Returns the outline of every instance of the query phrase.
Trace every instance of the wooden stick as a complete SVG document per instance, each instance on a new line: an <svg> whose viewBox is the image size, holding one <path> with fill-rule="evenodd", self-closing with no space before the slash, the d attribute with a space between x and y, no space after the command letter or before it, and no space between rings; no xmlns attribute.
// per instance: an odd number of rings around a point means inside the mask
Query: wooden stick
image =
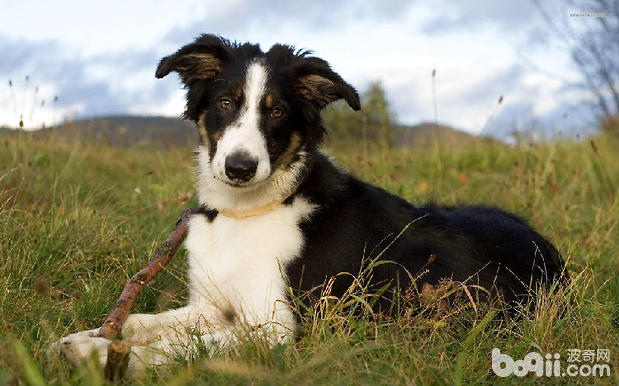
<svg viewBox="0 0 619 386"><path fill-rule="evenodd" d="M188 208L177 220L176 227L165 242L159 246L150 262L127 282L114 308L99 330L98 336L113 340L119 336L123 326L137 297L145 285L149 283L172 259L180 245L186 237L188 229L188 220L195 211ZM104 373L106 379L113 381L123 378L127 370L132 345L136 342L116 341L108 344L108 353Z"/></svg>
<svg viewBox="0 0 619 386"><path fill-rule="evenodd" d="M108 352L107 361L104 370L104 375L107 380L112 381L118 380L124 377L128 369L129 355L131 351L131 346L128 342L122 341L114 341L108 345Z"/></svg>
<svg viewBox="0 0 619 386"><path fill-rule="evenodd" d="M179 218L176 224L176 227L165 242L157 248L154 256L151 261L127 282L114 308L99 330L98 336L113 340L119 336L123 325L127 318L136 298L146 284L147 284L159 273L162 268L168 264L187 235L188 225L188 219L194 211L188 208Z"/></svg>

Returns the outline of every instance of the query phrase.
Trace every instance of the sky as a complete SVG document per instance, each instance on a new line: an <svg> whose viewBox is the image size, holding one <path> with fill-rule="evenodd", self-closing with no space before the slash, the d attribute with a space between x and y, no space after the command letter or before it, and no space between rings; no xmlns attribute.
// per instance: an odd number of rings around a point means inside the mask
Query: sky
<svg viewBox="0 0 619 386"><path fill-rule="evenodd" d="M556 43L532 1L509 2L485 0L453 1L386 0L310 1L275 0L269 1L236 0L220 1L173 0L89 1L60 0L54 1L0 0L0 125L16 126L21 116L26 127L49 126L62 120L124 114L180 116L184 106L184 91L176 74L157 81L153 75L159 59L172 53L201 33L214 33L235 41L259 43L264 50L277 42L312 50L315 55L327 60L342 77L362 92L374 81L382 82L396 120L406 125L435 120L432 73L435 69L436 116L439 122L475 134L503 135L514 129L526 130L541 126L552 132L582 130L593 121L587 103L590 97L586 91L576 86L581 77L570 61L569 54ZM554 18L568 18L571 11L557 3L550 14Z"/></svg>

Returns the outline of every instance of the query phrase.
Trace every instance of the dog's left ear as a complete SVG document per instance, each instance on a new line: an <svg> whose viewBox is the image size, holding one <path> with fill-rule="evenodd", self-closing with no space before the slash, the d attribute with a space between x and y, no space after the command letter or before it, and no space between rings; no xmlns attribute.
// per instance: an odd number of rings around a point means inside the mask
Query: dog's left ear
<svg viewBox="0 0 619 386"><path fill-rule="evenodd" d="M158 66L155 74L156 78L163 78L171 72L175 71L179 73L184 84L188 87L194 80L205 80L214 79L216 76L230 60L231 56L230 52L231 46L228 40L221 37L209 34L204 34L195 39L193 43L186 45L173 54L169 56L162 58Z"/></svg>
<svg viewBox="0 0 619 386"><path fill-rule="evenodd" d="M327 62L319 58L313 57L304 57L294 68L294 74L293 85L295 92L304 98L314 103L321 109L325 107L332 102L343 98L353 110L360 110L360 100L357 91L332 70Z"/></svg>

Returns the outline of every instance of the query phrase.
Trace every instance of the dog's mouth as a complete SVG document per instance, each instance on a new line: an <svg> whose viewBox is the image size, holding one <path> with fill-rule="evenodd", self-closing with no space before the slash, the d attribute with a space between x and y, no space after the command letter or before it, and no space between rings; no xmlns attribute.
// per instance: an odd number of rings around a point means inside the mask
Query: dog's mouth
<svg viewBox="0 0 619 386"><path fill-rule="evenodd" d="M225 184L232 187L237 188L249 187L253 185L251 182L229 181L231 180L222 180Z"/></svg>
<svg viewBox="0 0 619 386"><path fill-rule="evenodd" d="M236 189L249 189L260 186L270 178L263 179L265 180L255 181L254 180L246 181L232 180L228 178L224 177L217 176L216 178L220 181L229 186Z"/></svg>

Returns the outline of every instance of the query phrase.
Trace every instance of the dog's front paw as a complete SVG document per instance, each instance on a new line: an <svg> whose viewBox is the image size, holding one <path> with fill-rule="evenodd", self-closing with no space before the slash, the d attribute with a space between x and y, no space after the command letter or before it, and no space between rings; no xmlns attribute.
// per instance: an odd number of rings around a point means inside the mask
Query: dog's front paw
<svg viewBox="0 0 619 386"><path fill-rule="evenodd" d="M62 338L54 344L54 348L63 355L70 361L75 364L76 364L86 359L95 353L101 366L104 367L107 359L107 348L111 340L97 336L99 329L93 329L72 334Z"/></svg>

